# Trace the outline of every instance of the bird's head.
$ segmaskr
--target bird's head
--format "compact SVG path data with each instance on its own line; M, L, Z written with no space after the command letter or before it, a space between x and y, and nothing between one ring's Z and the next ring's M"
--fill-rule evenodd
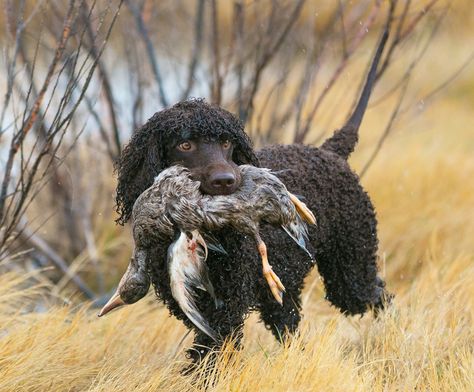
M137 251L135 257L131 261L125 273L121 279L117 288L114 294L107 303L101 310L98 315L100 317L106 314L112 310L123 305L132 304L143 298L148 292L150 285L150 278L144 269L140 268L140 264L136 257L144 257L144 255L140 255Z

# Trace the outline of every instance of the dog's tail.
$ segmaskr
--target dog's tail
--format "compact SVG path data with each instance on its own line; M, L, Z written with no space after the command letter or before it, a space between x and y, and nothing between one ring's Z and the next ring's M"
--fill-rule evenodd
M346 160L353 151L358 140L358 131L369 100L377 72L377 68L384 48L388 38L388 30L385 30L378 45L377 49L368 73L367 78L360 97L355 109L346 124L341 128L335 131L333 135L322 144L321 149L329 150L337 154Z

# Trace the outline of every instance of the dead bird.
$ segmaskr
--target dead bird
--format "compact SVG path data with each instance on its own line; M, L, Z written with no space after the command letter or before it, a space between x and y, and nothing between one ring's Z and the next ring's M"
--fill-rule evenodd
M180 166L173 166L161 172L152 186L143 192L134 204L132 216L133 235L135 242L134 260L140 265L146 265L146 249L154 246L159 239L165 237L172 238L177 226L184 233L199 230L199 235L227 226L254 237L262 262L263 274L276 300L281 304L284 286L269 264L266 246L259 234L259 226L262 221L282 227L301 248L305 249L306 226L304 222L315 224L316 220L306 205L288 191L283 183L268 170L248 165L239 166L242 176L242 183L238 190L230 195L206 196L199 191L200 183L191 179L189 170ZM186 253L186 248L180 248L188 245L181 233L182 240L170 246L168 263L174 265L173 255ZM175 294L180 285L172 281L171 286L175 286L176 290L173 294L183 311L193 304L186 303L192 296ZM122 303L120 284L116 294L103 309L102 315ZM201 274L201 286L213 287L211 283ZM204 264L206 258L201 254L193 255L200 264Z
M241 165L242 184L234 194L213 196L201 194L199 182L192 180L188 169L180 166L174 166L163 171L157 178L154 184L140 196L134 206L132 218L135 241L139 239L141 243L151 240L152 233L173 233L175 223L182 230L190 231L197 228L202 233L219 229L225 226L230 226L237 230L254 238L262 260L263 274L276 300L281 304L284 286L269 264L266 246L259 234L259 226L262 221L282 227L300 247L307 251L305 246L306 228L305 222L315 224L315 217L305 204L287 190L285 186L269 169L259 168L249 165Z
M192 231L180 231L178 238L170 246L168 250L168 269L172 294L182 310L193 323L197 327L213 339L217 340L217 335L204 318L197 307L195 300L195 294L194 287L208 292L215 302L216 308L221 307L221 301L217 299L211 282L208 275L207 265L205 261L207 258L207 246L205 241L197 229Z

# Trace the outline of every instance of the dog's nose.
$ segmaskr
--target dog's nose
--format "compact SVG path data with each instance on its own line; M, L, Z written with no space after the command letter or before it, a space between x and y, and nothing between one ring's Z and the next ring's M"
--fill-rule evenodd
M219 173L213 174L209 180L210 184L214 189L219 190L227 190L233 187L236 182L236 178L234 174L230 172L221 172Z

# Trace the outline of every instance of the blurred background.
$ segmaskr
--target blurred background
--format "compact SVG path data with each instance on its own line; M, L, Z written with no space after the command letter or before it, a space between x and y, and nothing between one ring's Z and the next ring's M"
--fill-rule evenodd
M284 0L225 1L221 0L54 1L4 0L0 16L0 210L0 336L13 337L10 327L38 322L38 314L62 314L58 318L80 317L77 322L89 331L93 313L83 309L108 299L128 263L132 244L130 228L115 225L114 196L116 180L112 166L133 131L158 110L184 99L201 96L239 115L257 148L270 143L308 143L316 146L343 124L357 97L374 49L384 27L389 27L390 37L351 163L374 202L379 222L379 266L399 306L412 310L403 320L431 323L431 354L446 351L441 336L448 334L452 359L445 369L466 366L465 380L462 372L445 384L430 384L438 362L425 368L418 349L400 352L413 325L396 326L403 332L388 349L362 350L371 332L361 333L356 352L371 364L366 370L376 375L361 382L359 365L349 366L361 386L383 388L390 379L395 387L467 388L474 383L466 374L473 371L474 259L474 8L470 0L356 0L352 1ZM175 355L176 345L186 330L175 320L170 320L161 304L150 301L137 305L138 316L159 325L170 342L155 341L156 335L145 337L155 343L143 348ZM322 286L316 270L308 279L304 303L306 319L334 320L338 313L325 302ZM52 384L61 391L62 382L94 379L107 390L107 380L98 381L105 348L98 345L93 354L92 371L73 379L64 376L67 363L55 362L61 378ZM29 383L17 374L9 352L27 353L3 341L5 364L10 368L9 386ZM248 329L249 340L272 344L262 327L256 330L257 318L252 316ZM403 372L393 369L379 358L395 353L410 365ZM343 338L353 335L355 321L339 321ZM77 356L75 364L83 366L78 342L63 341ZM456 296L443 299L457 310L433 308L447 294ZM430 312L440 314L446 324L427 318ZM97 340L114 324L104 321ZM123 334L136 320L125 310L128 317ZM29 336L46 337L39 331L24 330ZM328 331L318 330L309 335L319 338Z

